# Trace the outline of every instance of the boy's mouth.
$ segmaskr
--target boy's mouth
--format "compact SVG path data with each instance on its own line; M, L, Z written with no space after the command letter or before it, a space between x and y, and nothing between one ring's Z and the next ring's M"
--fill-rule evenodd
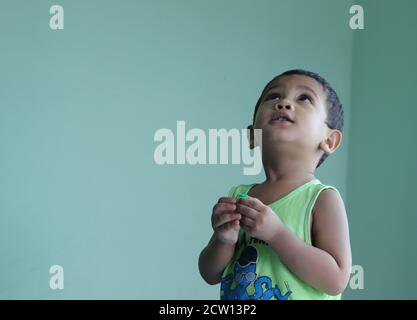
M290 116L284 112L280 111L279 112L275 112L272 116L270 122L272 124L290 123L294 123L294 122Z

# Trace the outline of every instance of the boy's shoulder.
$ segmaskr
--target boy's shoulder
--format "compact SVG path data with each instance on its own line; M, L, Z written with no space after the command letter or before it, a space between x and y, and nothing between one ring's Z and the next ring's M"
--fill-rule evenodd
M327 188L323 188L318 195L316 200L312 209L313 219L316 220L319 216L334 215L335 213L341 215L346 215L346 211L343 199L339 192L336 188L327 186Z
M322 190L318 196L314 208L318 208L318 209L329 206L335 205L341 203L343 203L343 200L339 192L336 188L332 187L330 189L330 187Z
M251 183L253 184L240 184L232 186L229 191L228 194L229 197L235 197L240 193L247 193L250 189L255 183Z
M315 184L318 192L317 193L317 198L314 205L313 210L320 209L329 206L338 204L343 203L343 200L339 191L335 186L321 182L319 179L315 179Z
M323 183L318 178L311 182L313 182L316 192L317 190L317 195L316 204L321 198L321 201L325 201L329 199L330 198L338 198L342 201L342 198L338 188L330 184Z

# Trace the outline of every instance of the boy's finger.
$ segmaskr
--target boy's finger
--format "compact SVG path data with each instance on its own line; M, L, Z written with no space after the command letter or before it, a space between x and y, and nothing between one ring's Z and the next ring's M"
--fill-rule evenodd
M239 203L236 207L236 212L240 213L243 215L252 219L257 219L255 218L259 215L259 211L256 210L251 207L244 204Z
M235 204L227 203L217 203L213 208L213 213L214 215L218 215L223 213L226 211L234 211L236 210L236 206Z
M232 212L228 212L217 217L216 218L213 223L215 228L216 227L217 227L224 224L234 220L238 220L241 218L241 214L236 213Z
M240 229L240 223L239 221L241 220L235 220L228 223L229 226L228 227L232 228L237 231Z
M237 213L227 213L225 214L219 215L213 222L213 228L216 228L227 223L235 220L239 220L241 217L241 215Z
M238 203L243 204L252 208L258 211L259 211L263 210L265 206L259 199L251 197L249 197L244 199L242 198L238 199Z
M215 229L215 231L227 230L231 228L234 228L235 230L239 229L240 226L238 222L235 222L238 220L234 220L220 226Z
M219 197L218 203L236 203L237 199L236 198L228 197L221 197L220 199Z
M241 216L243 217L240 220L240 221L244 226L252 228L253 227L255 227L256 223L254 220L249 218L245 216Z
M244 223L243 221L239 221L239 223L240 227L246 231L250 231L251 228Z

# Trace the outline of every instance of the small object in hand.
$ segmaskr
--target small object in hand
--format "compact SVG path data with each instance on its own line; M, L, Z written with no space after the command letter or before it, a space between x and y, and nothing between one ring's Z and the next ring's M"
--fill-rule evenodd
M247 194L241 193L237 195L237 198L246 199L250 197L247 195Z

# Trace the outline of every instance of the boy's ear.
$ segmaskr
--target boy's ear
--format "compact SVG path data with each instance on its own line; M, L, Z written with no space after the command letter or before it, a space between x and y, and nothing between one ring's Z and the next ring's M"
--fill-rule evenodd
M250 149L254 149L255 145L253 144L255 144L254 139L254 130L253 125L249 125L247 128L247 136L249 144Z
M341 144L342 140L342 132L336 129L330 129L329 134L328 132L327 138L320 143L319 148L324 151L325 154L329 155L336 151Z

